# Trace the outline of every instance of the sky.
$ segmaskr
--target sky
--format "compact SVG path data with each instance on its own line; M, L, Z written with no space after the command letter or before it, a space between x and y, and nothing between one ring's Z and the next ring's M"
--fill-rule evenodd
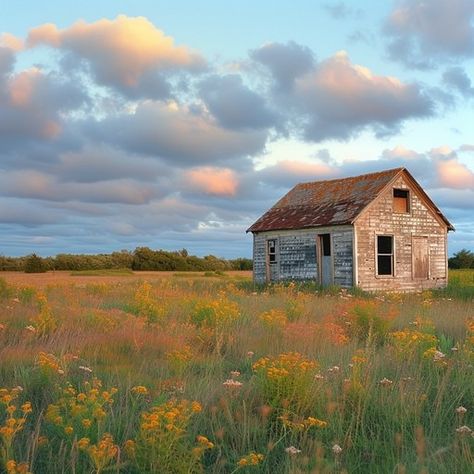
M44 256L62 253L101 253L143 246L230 258L252 256L251 236L244 231L296 183L355 175L403 166L411 172L457 230L449 236L449 254L474 245L474 0L331 1L185 1L103 0L95 2L0 0L0 254L16 256L36 253Z

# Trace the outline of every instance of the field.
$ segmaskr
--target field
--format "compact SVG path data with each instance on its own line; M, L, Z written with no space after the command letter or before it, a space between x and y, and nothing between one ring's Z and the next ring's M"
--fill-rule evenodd
M373 295L294 284L254 287L248 273L165 274L159 273L51 273L40 275L0 274L0 472L5 473L270 473L471 473L474 459L474 271L453 272L450 287L445 291L416 294Z

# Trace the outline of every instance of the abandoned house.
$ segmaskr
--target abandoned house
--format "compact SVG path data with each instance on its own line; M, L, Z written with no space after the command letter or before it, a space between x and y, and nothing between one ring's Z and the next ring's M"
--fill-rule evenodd
M253 246L254 280L261 283L285 280L312 280L324 285L357 286L364 290L392 290L407 291L446 286L447 280L447 233L454 228L408 171L404 167L347 178L298 184L252 225L246 232L253 232Z

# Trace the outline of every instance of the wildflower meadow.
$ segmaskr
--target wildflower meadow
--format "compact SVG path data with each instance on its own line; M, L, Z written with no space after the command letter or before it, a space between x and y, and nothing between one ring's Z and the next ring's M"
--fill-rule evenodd
M446 290L409 294L372 295L335 288L321 289L314 285L293 283L255 287L248 273L227 274L221 273L133 274L109 278L105 276L21 277L5 273L0 280L0 473L72 473L225 473L469 473L474 465L474 326L473 279L464 275Z

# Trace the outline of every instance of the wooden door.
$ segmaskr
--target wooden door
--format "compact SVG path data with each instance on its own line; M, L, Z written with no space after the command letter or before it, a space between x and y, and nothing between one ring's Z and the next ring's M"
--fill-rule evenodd
M332 260L331 249L331 241L330 234L320 234L319 238L320 272L320 284L323 286L330 286L333 282Z
M427 237L413 236L412 241L412 266L413 278L422 279L429 279L429 250L428 239Z

